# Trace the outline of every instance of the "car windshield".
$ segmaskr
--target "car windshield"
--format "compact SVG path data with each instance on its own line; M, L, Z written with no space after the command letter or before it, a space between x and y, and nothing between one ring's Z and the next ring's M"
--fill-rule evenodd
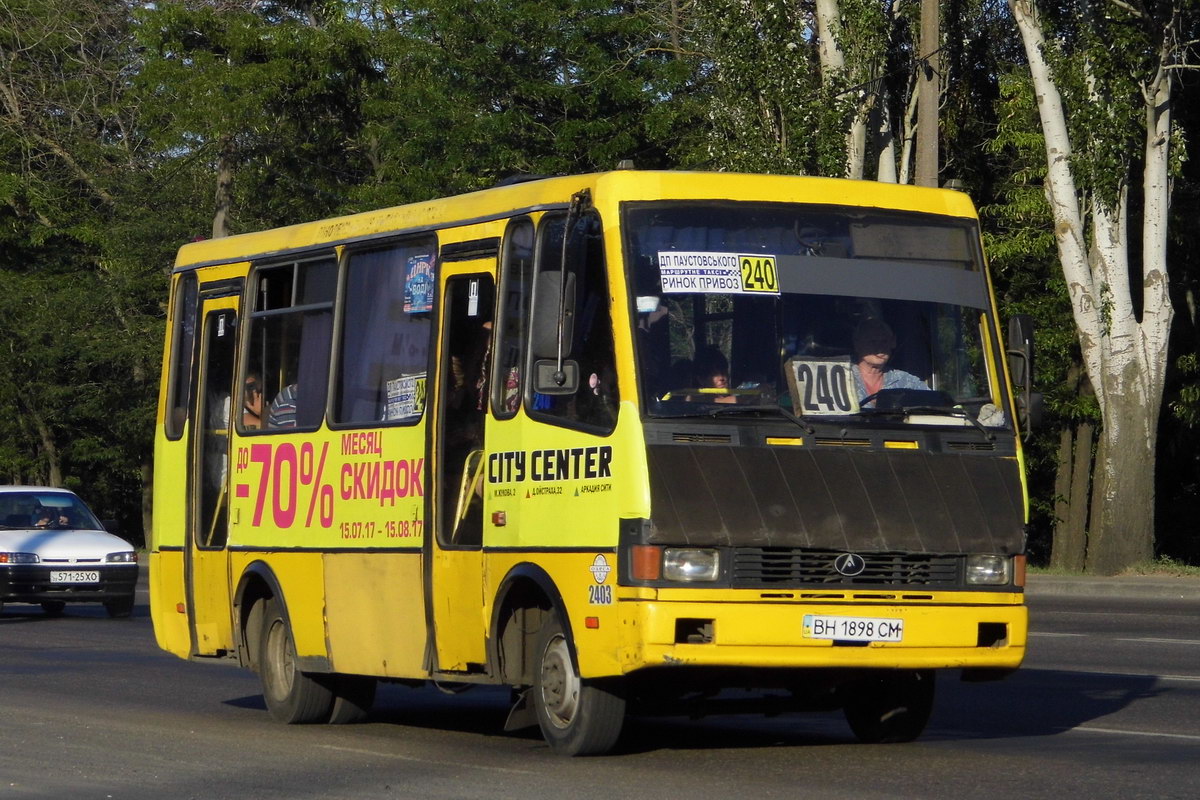
M0 527L7 529L52 529L103 530L104 528L84 503L75 495L62 492L38 491L22 492L0 492Z
M894 212L782 204L721 202L717 203L630 203L623 209L625 242L635 284L639 373L645 408L650 416L687 416L759 410L812 419L827 416L859 421L882 415L912 422L948 422L950 416L963 417L957 424L1008 425L996 381L989 375L986 360L988 292L973 222L962 219Z

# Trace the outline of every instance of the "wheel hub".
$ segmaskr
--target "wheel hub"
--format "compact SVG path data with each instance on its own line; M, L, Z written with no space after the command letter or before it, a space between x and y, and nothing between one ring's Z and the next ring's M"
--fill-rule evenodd
M580 682L575 673L565 638L557 635L547 646L542 660L540 688L544 707L548 711L550 720L556 727L564 728L570 725L578 710L580 690Z

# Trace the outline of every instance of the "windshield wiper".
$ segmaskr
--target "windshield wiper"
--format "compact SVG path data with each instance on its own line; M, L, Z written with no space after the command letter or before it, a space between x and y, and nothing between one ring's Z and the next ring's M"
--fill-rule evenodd
M745 406L735 407L724 407L708 412L708 416L715 418L720 416L739 415L756 412L777 412L803 429L807 434L811 435L815 433L815 429L807 420L788 409L781 406Z
M873 415L907 416L911 414L928 414L949 416L964 419L980 431L989 442L995 440L995 434L986 427L967 411L961 407L921 405L914 405L885 409L862 409L860 413L866 413Z

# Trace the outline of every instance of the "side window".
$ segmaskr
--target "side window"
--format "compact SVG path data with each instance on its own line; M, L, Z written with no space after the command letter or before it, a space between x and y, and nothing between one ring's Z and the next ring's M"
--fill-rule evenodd
M166 435L173 440L182 435L190 404L192 376L192 361L194 353L197 310L197 279L195 273L186 273L178 281L172 309L172 336L170 362L170 371L165 426Z
M347 261L339 363L332 418L338 423L416 422L424 412L435 271L436 242L430 238L389 247L350 253Z
M252 311L249 316L249 344L241 390L242 411L239 418L239 429L313 429L319 425L323 416L328 375L333 301L336 293L337 263L333 257L257 268L253 276Z
M522 391L523 344L528 323L529 305L532 288L534 229L531 220L521 219L511 224L506 235L502 257L499 314L495 351L495 365L493 371L492 406L494 414L499 418L513 417L520 406Z
M575 393L568 395L547 395L531 392L527 400L532 414L549 416L564 422L609 432L615 427L619 403L609 295L600 220L595 214L588 214L574 225L567 247L567 267L575 275L574 321L571 352L563 357L576 361L579 366L580 385ZM562 261L564 216L543 219L538 232L537 272L558 271Z

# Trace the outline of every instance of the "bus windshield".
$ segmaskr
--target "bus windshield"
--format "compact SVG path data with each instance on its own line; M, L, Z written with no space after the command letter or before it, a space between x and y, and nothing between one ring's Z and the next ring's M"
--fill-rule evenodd
M623 220L626 254L634 283L640 389L647 415L665 417L710 415L743 408L798 416L810 421L830 416L851 424L881 415L912 422L946 422L953 416L991 427L1009 425L985 358L988 292L973 222L964 219L870 209L745 202L626 203Z

